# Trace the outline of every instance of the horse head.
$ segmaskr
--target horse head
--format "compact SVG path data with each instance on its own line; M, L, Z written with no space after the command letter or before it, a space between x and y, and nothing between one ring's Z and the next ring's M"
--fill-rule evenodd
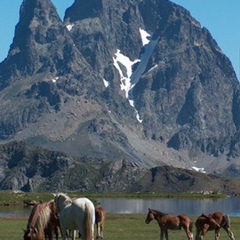
M31 240L33 235L34 237L35 239L35 237L38 232L39 231L35 228L31 227L31 228L26 230L24 229L23 228L24 233L23 238L25 240Z
M61 209L62 209L67 205L72 203L71 197L70 199L66 194L62 193L56 193L58 194L53 194L54 196L54 201L56 208L57 213L60 213Z
M25 240L31 240L30 231L29 229L22 229L24 233L23 238Z
M148 213L146 218L145 223L148 224L153 220L155 219L154 212L152 209L148 208Z

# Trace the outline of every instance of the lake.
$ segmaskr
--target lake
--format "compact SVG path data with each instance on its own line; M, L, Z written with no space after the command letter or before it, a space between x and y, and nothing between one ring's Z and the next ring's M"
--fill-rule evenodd
M142 214L147 214L148 208L152 208L170 214L175 215L183 213L192 216L198 216L203 213L207 214L212 212L219 211L230 216L240 216L240 199L238 198L210 199L175 199L177 198L169 199L132 199L120 198L116 199L108 198L97 198L98 202L100 202L102 207L106 210L107 213L115 213ZM29 216L31 209L30 207L16 206L0 206L0 216L10 216Z
M174 215L183 213L192 216L198 216L204 213L211 213L217 211L223 212L225 214L232 216L240 216L240 198L234 198L214 199L216 200L208 199L175 199L177 198L171 199L113 199L103 198L98 200L103 208L105 208L106 212L113 213L126 213L143 214L147 214L148 208L152 208L170 214Z

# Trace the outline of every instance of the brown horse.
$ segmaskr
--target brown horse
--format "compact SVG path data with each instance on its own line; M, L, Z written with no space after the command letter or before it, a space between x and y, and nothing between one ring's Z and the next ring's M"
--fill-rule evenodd
M99 238L103 239L103 230L106 217L106 215L105 211L102 207L99 207L95 208L95 222L97 229L97 234L96 239L100 239Z
M60 228L60 224L56 213L56 209L54 201L49 201L51 202L42 203L37 205L33 208L28 220L27 228L24 232L23 239L26 240L42 240L46 237L51 240L53 239L52 232L52 228L54 228L56 237L57 240L58 238L58 228Z
M163 240L165 235L166 240L168 240L168 230L181 230L182 227L185 230L187 237L188 240L193 240L193 236L192 229L193 225L191 219L187 216L182 214L182 215L175 216L171 216L162 212L155 210L149 208L149 211L146 218L145 223L148 224L153 220L155 219L157 221L161 231L160 238L160 240Z
M197 229L196 234L196 240L202 240L204 235L209 231L215 230L215 240L219 240L220 236L220 229L222 228L226 231L228 235L231 240L235 240L234 235L230 229L230 218L222 213L218 212L217 212L207 215L202 214L202 215L198 217L195 223L196 229Z

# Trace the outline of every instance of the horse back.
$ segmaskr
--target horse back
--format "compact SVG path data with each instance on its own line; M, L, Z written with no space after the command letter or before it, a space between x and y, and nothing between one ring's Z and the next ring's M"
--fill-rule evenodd
M70 218L70 220L76 222L74 223L80 222L84 223L83 222L89 221L93 222L90 224L94 224L95 220L95 208L92 202L87 198L76 198L78 199L74 199L71 204L64 209L62 216L64 218Z
M203 214L197 218L196 222L195 223L196 228L201 231L204 229L207 229L209 231L219 229L220 226L221 228L222 217L221 213L212 213L214 214L210 214L207 216Z
M161 218L156 218L156 219L158 223L160 228L163 227L167 229L176 230L180 230L182 226L181 223L181 221L178 216L165 215L163 216L159 217Z

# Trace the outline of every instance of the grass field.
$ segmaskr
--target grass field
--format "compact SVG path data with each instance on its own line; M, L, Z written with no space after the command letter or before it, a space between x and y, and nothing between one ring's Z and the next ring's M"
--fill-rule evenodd
M154 221L149 224L145 224L145 215L121 214L109 214L105 223L104 235L104 239L111 240L149 240L160 239L159 235L160 233L159 228L156 221ZM25 228L27 224L27 218L0 218L0 240L22 240L23 232L22 228ZM240 218L231 218L231 229L234 233L236 240L240 238ZM184 230L178 231L169 231L169 239L174 240L187 240ZM205 236L204 240L214 240L214 232L210 232ZM227 234L222 230L220 230L221 235L220 239L224 240L228 238ZM195 235L195 227L194 229L194 237ZM195 221L195 218L192 219Z

